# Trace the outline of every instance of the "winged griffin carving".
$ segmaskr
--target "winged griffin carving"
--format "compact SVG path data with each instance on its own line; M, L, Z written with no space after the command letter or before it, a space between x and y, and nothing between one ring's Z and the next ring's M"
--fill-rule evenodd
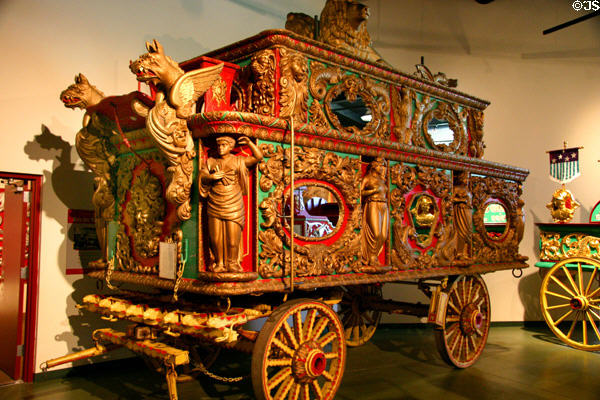
M157 89L157 95L154 107L149 111L146 121L147 128L158 146L167 158L170 165L171 178L166 193L167 200L177 205L177 216L182 221L189 219L191 215L190 197L193 171L193 161L196 153L191 133L187 126L187 119L195 113L196 102L211 86L221 73L223 64L184 73L177 63L164 53L163 46L154 39L152 43L146 42L147 53L142 55L135 61L130 63L130 69L136 76L138 81L147 83Z

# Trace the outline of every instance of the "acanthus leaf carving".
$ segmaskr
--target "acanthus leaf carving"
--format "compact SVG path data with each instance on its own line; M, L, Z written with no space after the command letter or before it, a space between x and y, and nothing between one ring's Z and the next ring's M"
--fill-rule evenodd
M281 48L280 51L280 69L281 73L280 84L280 89L281 93L280 98L280 118L293 117L295 122L307 122L308 100L308 63L306 57L297 52Z

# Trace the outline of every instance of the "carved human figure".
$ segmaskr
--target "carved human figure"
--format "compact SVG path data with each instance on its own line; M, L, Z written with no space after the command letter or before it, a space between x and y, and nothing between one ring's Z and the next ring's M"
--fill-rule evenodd
M463 260L470 258L470 245L473 228L472 215L472 196L469 190L469 179L467 173L459 173L456 177L453 196L454 224L456 232L456 259Z
M363 225L361 241L361 252L363 263L372 266L376 266L380 265L378 257L388 237L389 227L389 214L387 197L388 189L386 181L386 165L384 159L378 158L370 163L368 171L361 183L361 195L363 207Z
M214 262L208 268L213 272L242 272L241 259L242 252L240 252L242 233L245 222L245 212L243 200L243 195L247 195L248 173L248 168L257 164L263 157L261 150L245 136L238 138L238 144L249 146L254 155L246 157L230 154L236 144L236 140L228 136L223 136L216 139L218 158L208 158L202 169L200 176L201 181L200 190L201 195L208 198L207 208L209 241L210 248Z

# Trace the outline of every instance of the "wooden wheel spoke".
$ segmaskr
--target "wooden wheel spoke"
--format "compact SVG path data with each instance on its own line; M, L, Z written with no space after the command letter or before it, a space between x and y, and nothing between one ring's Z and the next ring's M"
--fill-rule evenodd
M334 381L334 376L333 376L329 373L330 372L326 370L324 371L323 371L322 375L327 381L332 382Z
M284 321L283 326L283 330L286 336L292 345L294 349L298 348L299 345L293 332L287 321Z
M337 336L335 332L330 332L318 340L317 341L318 345L322 348L324 347L335 339Z
M551 306L546 307L547 310L549 310L561 308L566 307L570 307L570 303L567 303L563 304Z
M311 340L315 340L319 337L320 337L323 332L327 326L328 324L328 319L324 316L320 318L315 326L315 327L310 338Z
M315 379L311 381L310 384L318 399L322 399L323 397L322 389L321 388L319 384L317 379Z
M590 304L589 307L600 311L600 306L594 305L595 304Z
M452 299L449 299L448 304L452 310L454 310L457 315L460 315L461 311L453 304Z
M301 390L302 398L306 400L310 400L310 388L308 384L303 384Z
M289 393L288 400L297 400L299 396L301 388L300 384L294 383Z
M569 300L570 302L571 298L554 292L547 290L546 289L545 293L552 296L568 300Z
M457 316L447 316L446 318L446 322L449 323L459 322L460 320L461 319Z
M474 287L474 283L473 279L469 279L468 282L468 290L466 294L465 300L463 304L468 304L470 303L471 293Z
M567 334L567 338L571 339L572 334L574 331L574 329L578 320L577 315L576 317L572 322L569 330Z
M575 297L577 296L569 289L559 280L553 275L552 274L551 279L554 281L567 292L570 296Z
M301 316L301 312L297 312L293 314L294 332L297 339L298 343L302 343L304 342L303 331L303 326Z
M592 310L588 310L588 312L589 312L593 315L599 320L600 320L600 315Z
M583 274L581 264L579 261L577 264L578 283L578 287L579 293L580 295L584 295L583 284Z
M580 295L579 290L572 277L570 272L566 267L564 264L561 268L565 274L575 293L575 295Z
M303 336L306 340L310 340L316 317L317 313L317 309L313 309L309 310L306 316L304 323Z
M361 315L361 316L364 321L369 325L376 325L376 321L367 313L369 312L366 312Z
M328 359L337 359L339 357L338 353L334 352L330 352L332 353L325 353L325 358Z
M557 326L561 322L567 317L574 312L572 311L574 310L569 310L568 312L563 315L562 316L561 318L554 322L554 325Z
M600 287L599 287L590 294L589 293L588 298L594 298L600 291ZM593 301L600 301L600 299L596 299Z
M272 343L279 348L284 352L291 357L293 357L295 353L295 351L289 347L280 340L276 338L273 338Z
M276 367L291 366L292 364L292 359L290 358L286 358L284 359L268 359L267 364L268 367Z
M589 311L586 311L586 314L593 329L596 335L597 339L599 339L600 341L600 333L596 324L591 316Z
M274 400L283 400L287 396L291 389L294 385L294 379L290 374L285 380L279 388L274 397Z
M582 320L583 338L583 344L586 345L587 345L588 341L587 332L587 322L584 315Z
M598 270L597 266L596 268L595 266L592 273L590 276L590 278L585 290L584 295L588 295L590 289L595 277Z
M290 376L291 376L292 372L292 371L291 367L287 367L282 369L275 374L272 378L268 380L267 385L268 389L271 390L273 389L285 379Z

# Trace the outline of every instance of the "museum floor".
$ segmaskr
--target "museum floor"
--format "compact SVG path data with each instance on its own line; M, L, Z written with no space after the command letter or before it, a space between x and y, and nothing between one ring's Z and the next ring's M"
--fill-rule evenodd
M528 327L516 326L492 326L487 346L479 361L471 368L458 370L448 367L438 356L431 329L387 325L380 328L370 342L362 347L350 349L344 377L336 399L441 399L445 400L464 399L529 399L598 399L600 392L600 354L576 350L562 345L545 326ZM61 377L56 374L36 379L36 383L0 386L0 399L50 399L54 400L97 399L168 399L165 380L148 370L138 358L88 367L80 367ZM178 384L180 400L195 399L249 399L253 398L250 381L229 385L206 379ZM237 363L231 354L225 354L216 363L229 359L231 365ZM247 366L238 364L236 372L243 373L241 368ZM217 371L225 373L225 369L216 365Z

